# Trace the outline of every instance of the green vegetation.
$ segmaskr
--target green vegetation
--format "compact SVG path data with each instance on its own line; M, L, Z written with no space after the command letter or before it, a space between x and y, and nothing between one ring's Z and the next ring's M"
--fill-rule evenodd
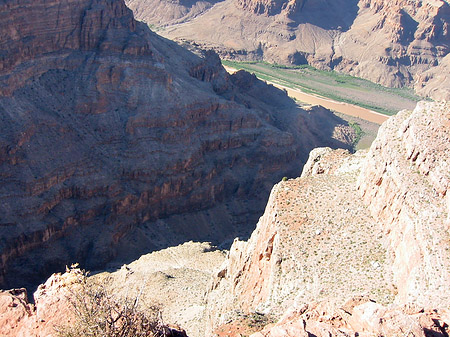
M356 136L355 140L354 141L353 146L356 146L364 135L364 132L359 124L355 122L349 122L349 125L354 129Z
M392 115L403 109L411 109L415 107L416 103L421 98L414 94L412 89L406 88L388 88L357 77L332 71L319 70L308 65L292 66L288 66L263 62L236 62L223 60L223 65L237 69L242 69L255 74L258 78L288 87L294 89L299 89L305 93L312 94L328 98L333 100L352 104L388 115Z

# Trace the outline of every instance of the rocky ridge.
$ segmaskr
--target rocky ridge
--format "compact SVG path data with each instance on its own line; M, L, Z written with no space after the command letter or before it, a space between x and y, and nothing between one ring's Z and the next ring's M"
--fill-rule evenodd
M187 42L202 47L213 48L224 58L239 60L264 60L272 63L291 64L309 64L322 69L333 69L370 80L388 86L398 87L407 86L414 87L419 94L439 99L450 99L449 75L446 57L450 49L449 37L450 5L444 0L393 1L381 0L329 1L227 0L215 3L186 22L175 24L171 21L160 21L157 15L150 16L136 9L141 7L143 0L135 0L129 4L140 20L163 27L161 33L169 38ZM152 3L167 3L163 0Z
M248 242L235 240L227 259L213 280L208 297L209 323L206 336L223 324L239 320L236 310L276 315L286 313L279 323L253 336L306 336L310 333L320 336L362 335L393 335L409 331L415 336L446 336L448 328L448 297L446 291L450 273L450 250L448 210L448 169L449 119L450 107L448 103L420 102L414 111L403 111L383 124L376 139L368 153L360 152L352 156L340 150L320 149L313 150L300 178L281 182L274 187L265 212ZM357 295L363 296L358 305L346 310L346 301ZM437 312L440 317L432 318Z
M99 269L113 259L131 260L144 253L193 239L218 243L249 231L264 203L264 196L274 182L304 163L309 150L319 145L341 146L342 142L332 139L334 126L344 123L328 112L328 128L319 131L310 111L301 110L281 91L267 85L244 73L229 76L213 52L199 57L150 31L147 26L134 20L132 13L121 0L85 0L43 1L8 0L0 2L0 126L3 131L0 138L0 285L5 288L21 286L34 287L53 272L73 262L79 262L88 269Z
M446 306L449 302L449 297L443 290L449 286L450 261L449 248L450 241L448 216L449 212L448 194L450 179L449 171L450 135L450 111L448 103L430 103L420 102L413 113L406 111L400 112L398 116L386 122L381 128L378 135L369 152L359 180L359 188L374 218L382 223L385 235L389 238L390 248L394 256L393 267L396 272L394 276L398 289L397 300L402 303L413 302L422 306L429 305L436 307Z
M28 337L59 336L58 331L68 325L74 325L77 320L73 310L72 303L74 295L83 287L82 281L84 276L83 271L77 268L72 268L64 273L53 274L44 284L40 285L34 295L34 304L28 303L27 293L25 289L17 289L0 292L0 307L2 310L0 316L0 332L3 337ZM174 326L166 325L162 327L168 337L187 337L185 331Z

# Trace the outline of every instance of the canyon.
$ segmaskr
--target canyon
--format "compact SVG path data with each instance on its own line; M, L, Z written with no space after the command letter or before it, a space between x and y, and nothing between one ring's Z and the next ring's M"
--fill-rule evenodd
M345 151L320 148L312 151L301 177L280 182L273 189L266 210L248 242L235 240L226 261L213 279L208 297L210 332L234 319L232 308L240 308L245 312L286 314L277 329L289 329L290 324L296 325L296 333L286 332L285 336L300 336L316 332L308 330L308 319L312 323L323 322L332 336L341 336L334 330L338 327L381 335L395 335L401 332L383 333L375 323L382 316L371 316L376 312L381 315L394 308L404 315L407 305L411 314L438 312L448 313L449 298L447 292L450 269L450 244L448 199L450 119L449 104L420 102L414 111L403 111L383 124L369 151L360 151L352 155ZM345 310L346 302L361 295L358 322L352 321L352 309ZM267 329L261 336L277 336ZM414 336L434 334L423 332ZM449 327L447 320L441 328ZM365 328L356 324L370 324Z
M390 87L413 87L418 94L438 100L450 98L449 61L450 39L449 34L450 6L447 0L399 0L395 1L381 0L341 0L337 1L315 0L243 0L203 1L127 0L127 4L135 13L138 19L158 28L161 35L198 48L212 48L224 59L247 61L263 61L287 65L309 64L320 69L333 70L350 74ZM173 16L164 15L155 8L162 8Z
M386 336L446 337L450 331L450 310L448 293L450 266L449 200L448 196L449 180L450 103L420 102L413 111L402 111L383 124L377 138L369 150L361 150L353 154L344 149L316 148L311 153L300 177L282 180L274 186L264 213L248 241L235 239L229 251L223 252L207 243L189 242L146 255L117 269L94 274L91 279L107 285L113 294L124 296L140 292L147 302L160 304L166 321L181 325L189 336L236 336L249 335L253 337L300 336ZM28 316L16 314L11 327L4 329L6 336L16 329L28 329L28 319L36 320L41 304L64 298L60 293L48 291L46 298L44 289L66 289L62 280L71 279L78 269L73 269L62 275L57 273L35 292L36 302ZM27 304L22 291L0 293L0 299ZM9 311L23 311L23 305L14 305Z
M53 273L76 261L89 270L102 268L111 261L130 261L145 253L192 240L220 243L250 233L263 209L272 184L286 175L290 176L306 161L308 152L316 146L351 147L351 129L345 121L320 108L301 109L282 91L267 85L245 72L228 75L215 52L206 52L200 57L155 34L145 25L134 20L132 13L121 0L85 0L43 1L8 0L0 2L0 94L0 199L0 284L1 288L24 287L32 289ZM333 138L335 128L350 131L350 140Z
M158 323L166 337L383 336L448 337L450 333L450 107L448 99L448 1L401 1L365 0L331 4L332 11L322 11L328 1L239 0L235 2L193 1L155 2L154 12L147 12L144 0L0 0L0 289L0 306L0 336L60 337L62 327L78 325L73 299L86 285L99 285L107 299L119 299L118 307L128 307L127 299L135 299L133 308L158 307ZM392 86L419 85L424 95L444 100L421 100L414 109L401 111L384 122L369 149L352 152L357 134L353 126L322 106L300 106L283 91L242 70L229 75L222 65L218 54L240 59L259 58L275 62L300 63L344 71ZM196 24L211 24L211 31L225 44L232 40L234 50L196 41L195 53L156 33L146 24L135 20L130 5L138 16L155 18L163 10L169 25L162 32L166 37L182 28L187 41ZM293 44L258 44L254 52L239 45L241 40L226 35L230 14L243 15L241 37L248 36L249 30L266 28L277 19L276 39ZM313 46L312 51L297 51L298 40ZM267 31L258 31L253 40L258 41ZM223 30L214 30L219 21ZM205 46L215 50L200 51Z

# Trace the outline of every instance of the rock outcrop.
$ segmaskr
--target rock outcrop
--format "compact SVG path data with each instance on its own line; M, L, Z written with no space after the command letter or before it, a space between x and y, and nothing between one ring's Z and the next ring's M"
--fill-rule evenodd
M0 335L5 336L26 337L53 336L57 335L55 329L61 325L70 323L74 319L68 299L69 294L78 282L81 271L76 270L63 274L53 274L44 284L40 285L34 296L34 304L29 303L27 295L27 291L23 288L0 292L0 306L1 310L0 319Z
M17 289L6 291L0 291L0 334L4 337L49 337L60 336L57 331L61 331L67 326L74 326L79 323L79 318L76 313L73 305L74 299L84 285L85 276L84 272L77 268L73 268L63 273L53 274L45 283L40 285L34 295L34 304L28 303L27 293L25 289ZM187 337L185 332L178 327L167 325L160 326L165 332L165 336L172 337ZM117 295L113 293L109 293L109 300L115 299ZM85 304L88 305L90 299L85 299ZM103 310L109 310L105 306Z
M306 305L301 308L290 308L276 324L268 326L260 332L254 333L250 337L308 337L312 335L319 337L342 336L399 336L406 335L416 337L430 337L445 336L450 332L449 328L450 318L448 310L428 310L415 306L392 307L388 308L362 297L349 299L342 307L333 307L327 302L317 303Z
M273 182L290 173L305 161L308 151L318 145L338 146L343 143L331 139L333 126L343 122L330 114L329 128L324 131L314 129L315 122L308 112L298 109L285 93L252 78L242 84L243 73L229 76L214 53L207 53L202 59L150 31L146 25L137 22L122 0L90 0L38 1L8 0L0 2L0 189L0 285L5 288L36 285L68 263L79 262L87 269L100 268L113 258L132 259L145 252L194 239L219 243L250 230L253 220L262 209L265 197Z
M287 15L292 15L297 9L301 9L304 5L306 1L304 0L292 0L288 1L278 0L260 0L256 1L252 0L237 0L237 6L245 10L250 11L256 14L262 14L270 16L278 14L282 12Z
M212 281L208 295L209 319L208 332L217 331L219 325L239 320L236 311L276 316L284 315L276 325L268 327L256 336L359 336L411 334L415 336L445 336L448 332L448 290L450 277L449 186L450 105L446 103L420 102L414 111L403 111L383 124L369 152L361 152L351 155L342 150L316 149L312 152L300 178L280 182L273 189L265 212L248 242L235 240L225 262ZM358 303L347 309L346 299L362 295Z
M448 215L450 210L448 193L450 184L450 105L446 103L430 103L420 102L414 112L403 111L385 123L380 129L378 137L373 144L365 162L363 172L359 179L359 187L372 214L383 226L384 233L389 239L391 250L395 257L393 265L395 282L399 292L396 299L402 303L408 302L437 307L449 304L449 295L443 290L450 286L450 260L449 247L450 239Z
M132 298L141 293L139 301L145 305L155 304L160 308L163 321L181 326L190 337L204 336L204 322L205 306L204 297L205 291L214 272L223 262L225 258L225 253L207 243L198 243L188 242L181 245L144 255L137 260L129 264L123 265L115 271L104 272L96 274L92 278L96 281L106 285L110 292L121 297L127 296Z
M213 279L207 299L210 325L206 329L206 335L228 321L236 319L236 311L270 314L277 317L293 305L297 307L320 300L329 300L330 304L341 305L354 294L363 293L383 303L392 302L396 291L392 281L392 272L381 229L372 217L360 198L357 188L357 179L365 153L360 151L352 157L346 150L313 150L302 177L280 182L272 190L265 212L248 242L235 240L224 264Z
M449 82L448 61L444 58L450 51L449 23L450 19L450 4L444 0L397 1L379 0L342 0L329 2L324 0L307 1L297 0L226 0L214 4L207 10L197 13L196 17L179 24L158 21L157 16L141 15L141 19L148 23L164 26L162 33L167 37L214 49L223 57L238 60L262 60L274 63L289 64L309 64L322 69L332 69L368 79L383 85L396 87L407 86L414 87L419 94L437 99L450 99L450 91L447 84L443 90L441 83ZM135 0L128 5L139 14L143 0ZM166 0L162 0L157 3L165 4Z

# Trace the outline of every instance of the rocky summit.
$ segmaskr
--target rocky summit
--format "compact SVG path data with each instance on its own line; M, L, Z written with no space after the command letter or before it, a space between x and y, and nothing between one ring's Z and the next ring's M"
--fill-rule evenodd
M143 253L192 239L219 243L250 231L263 207L271 185L285 175L291 175L305 161L310 150L317 145L349 146L332 138L334 128L347 123L326 111L302 110L282 91L266 85L247 73L241 72L229 77L215 52L208 52L201 58L150 31L147 26L134 20L132 13L121 0L81 0L46 1L6 0L0 2L0 178L0 287L34 286L54 272L75 261L89 269L100 268L113 259L130 260Z
M436 99L450 99L448 56L450 49L449 24L450 20L450 6L447 0L338 0L334 1L318 0L241 0L174 2L163 0L128 0L127 4L133 9L140 20L159 27L164 36L204 47L213 48L224 58L249 61L259 60L288 65L308 64L321 69L332 69L370 80L386 86L396 87L413 86L418 94ZM166 15L149 9L164 6L165 10L178 18L165 20ZM180 11L180 5L185 11Z

